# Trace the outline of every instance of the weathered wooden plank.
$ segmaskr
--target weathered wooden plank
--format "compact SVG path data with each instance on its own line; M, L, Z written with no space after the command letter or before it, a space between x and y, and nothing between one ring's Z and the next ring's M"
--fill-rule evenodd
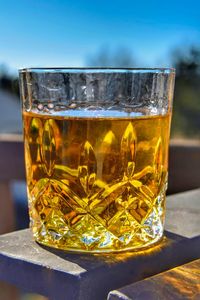
M191 144L174 144L170 145L169 154L169 181L168 194L171 194L180 192L193 189L200 187L200 144L192 144L192 141Z
M138 299L142 300L159 299L165 300L174 299L178 300L189 299L200 299L200 259L195 261L175 268L169 271L156 275L152 277L136 283L130 285L122 288L116 291L111 291L108 296L108 300L133 300Z
M40 246L33 241L29 229L0 236L0 279L14 284L26 290L36 292L45 295L54 299L87 300L94 299L99 300L105 299L108 292L112 290L142 279L195 259L199 256L200 241L199 237L193 239L181 238L177 238L171 234L175 239L166 239L159 245L151 249L141 252L137 254L133 252L119 254L101 255L72 254L68 252L60 251Z
M25 179L25 173L24 154L24 146L22 140L21 142L17 140L1 140L0 138L0 181L7 181L15 179Z
M3 300L19 300L20 298L20 292L17 288L17 287L14 286L4 282L0 282L0 299Z
M197 236L200 236L200 188L195 190L189 191L182 193L177 194L167 197L166 206L166 214L165 229L173 233L184 236L190 238Z
M10 189L9 182L0 182L0 234L1 234L13 231L15 228L15 217L14 204L11 193Z
M57 299L59 293L59 299L66 299L66 294L71 299L101 299L111 290L142 279L199 257L200 253L200 238L189 239L185 238L199 235L199 220L198 216L200 204L200 189L168 197L167 206L166 229L172 232L165 232L169 239L153 250L148 250L138 254L134 253L114 254L102 256L72 254L42 247L32 241L31 235L29 230L21 231L2 236L0 239L0 279L6 280L30 291L37 292ZM189 222L183 222L188 219L187 213L197 215L197 217L191 216ZM185 215L178 215L182 213Z

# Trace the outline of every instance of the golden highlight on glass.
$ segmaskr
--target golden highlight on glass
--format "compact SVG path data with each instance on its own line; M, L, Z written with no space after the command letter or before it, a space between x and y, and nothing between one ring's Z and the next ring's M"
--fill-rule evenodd
M165 196L167 181L168 153L174 74L172 69L53 69L26 69L20 71L21 87L21 95L23 103L23 111L26 169L29 204L30 222L34 237L40 243L61 249L90 252L110 252L144 248L157 242L162 238L165 210Z

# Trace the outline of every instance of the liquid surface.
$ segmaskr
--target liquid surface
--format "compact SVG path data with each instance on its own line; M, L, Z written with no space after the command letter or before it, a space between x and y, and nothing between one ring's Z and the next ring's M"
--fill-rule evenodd
M168 148L170 115L161 116L126 118L91 118L59 116L50 116L24 112L25 151L28 191L31 226L36 240L44 244L62 249L67 249L81 251L118 251L145 247L156 242L162 237L163 231L164 208L168 158Z

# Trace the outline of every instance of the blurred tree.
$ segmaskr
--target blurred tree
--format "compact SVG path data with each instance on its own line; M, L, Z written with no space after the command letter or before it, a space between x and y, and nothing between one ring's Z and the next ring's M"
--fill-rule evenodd
M193 47L189 49L188 53L178 51L174 52L173 59L176 70L176 77L174 99L174 106L172 122L172 136L199 137L200 137L200 49Z
M190 47L192 48L180 50L181 48L172 52L172 63L176 70L176 77L174 97L174 105L172 123L172 137L200 137L200 49L197 47ZM115 51L111 52L109 48L104 46L100 50L96 55L90 56L89 55L85 65L95 67L99 66L104 67L135 67L136 65L131 52L129 49L121 47Z
M172 137L200 137L200 48L196 47L192 47L187 51L186 49L180 50L180 49L173 51L172 59L173 65L176 69L176 77L174 97L174 105L172 123ZM95 67L99 66L104 67L135 67L136 63L130 50L126 48L122 47L114 51L110 51L109 47L102 47L96 55L88 56L86 61L86 65ZM8 69L3 63L0 67L0 88L6 90L19 96L19 89L18 78L9 74Z
M120 47L114 51L110 51L110 50L107 46L103 46L97 54L89 56L86 60L86 64L87 66L96 67L133 67L135 66L135 62L133 58L132 54L130 50L124 47Z

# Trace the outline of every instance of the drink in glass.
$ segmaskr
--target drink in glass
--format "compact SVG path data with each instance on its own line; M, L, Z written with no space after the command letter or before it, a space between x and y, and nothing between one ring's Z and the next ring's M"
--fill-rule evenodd
M174 74L174 69L22 69L20 74L23 109L25 152L30 221L34 237L39 243L62 249L86 252L108 252L140 249L154 244L162 238L165 210L165 197L167 182L168 160L168 148L170 128Z

